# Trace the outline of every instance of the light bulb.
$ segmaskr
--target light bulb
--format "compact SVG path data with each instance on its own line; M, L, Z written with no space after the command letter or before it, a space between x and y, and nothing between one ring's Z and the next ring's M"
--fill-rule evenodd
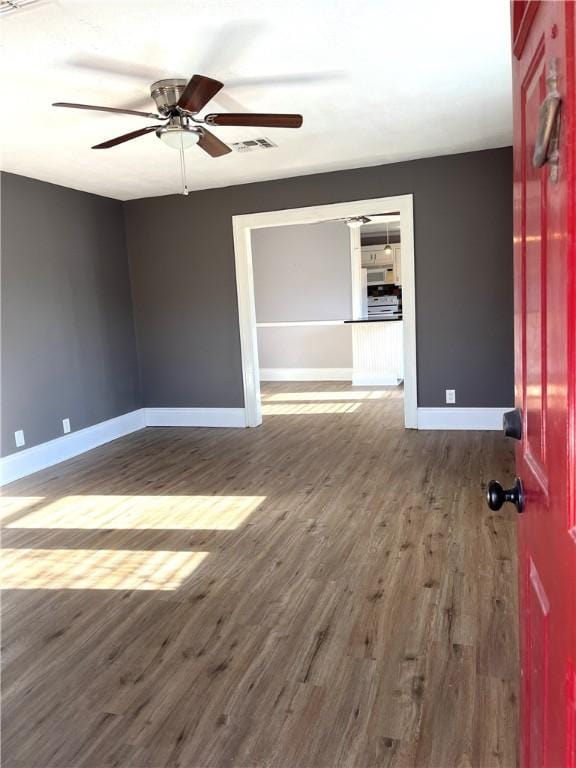
M189 128L182 128L178 126L164 126L156 131L158 137L169 147L178 150L182 147L185 149L195 145L200 140L200 133L196 130Z
M384 251L385 255L390 256L392 253L392 249L390 245L386 245L386 246L384 249Z

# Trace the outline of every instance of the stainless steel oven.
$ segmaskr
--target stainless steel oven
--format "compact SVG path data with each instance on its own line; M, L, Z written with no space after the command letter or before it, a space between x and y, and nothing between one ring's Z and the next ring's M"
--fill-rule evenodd
M367 310L368 316L375 316L395 318L401 314L401 306L399 297L395 295L384 295L382 296L378 296L368 297Z

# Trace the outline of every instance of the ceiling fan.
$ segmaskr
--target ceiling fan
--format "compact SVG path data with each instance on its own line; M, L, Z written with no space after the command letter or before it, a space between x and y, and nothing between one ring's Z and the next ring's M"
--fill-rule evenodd
M203 75L194 75L189 81L173 78L156 81L150 87L150 93L159 113L146 112L127 109L62 102L56 102L52 106L101 111L138 116L164 121L161 125L151 125L108 140L92 147L92 149L107 149L147 134L153 132L168 146L180 150L184 183L184 194L188 193L185 180L184 150L196 144L210 156L217 157L230 153L231 148L204 126L238 126L288 128L299 128L304 120L300 114L248 113L212 113L201 119L196 116L223 87L223 83Z

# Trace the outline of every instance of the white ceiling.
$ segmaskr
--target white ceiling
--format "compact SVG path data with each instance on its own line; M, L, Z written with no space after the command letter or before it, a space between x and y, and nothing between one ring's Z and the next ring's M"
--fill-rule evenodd
M121 199L172 194L181 190L178 154L161 143L153 133L109 150L91 151L93 144L152 123L144 118L53 108L54 100L144 109L155 106L146 100L152 80L203 74L222 80L227 87L208 106L207 111L259 111L302 112L305 123L300 130L214 127L214 132L227 143L266 135L279 147L212 159L196 147L186 151L188 184L193 190L507 145L511 143L511 83L508 3L498 0L469 1L455 0L150 0L39 0L35 5L1 16L2 54L0 86L3 170Z

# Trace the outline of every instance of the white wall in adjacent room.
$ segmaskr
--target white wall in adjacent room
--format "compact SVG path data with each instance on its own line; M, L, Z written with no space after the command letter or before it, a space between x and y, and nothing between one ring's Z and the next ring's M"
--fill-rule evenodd
M344 222L327 222L316 224L266 228L252 231L252 244L255 299L257 324L268 324L258 328L259 360L261 369L347 369L352 367L352 344L350 327L345 325L321 325L317 323L350 319L352 311L350 239L348 228ZM270 324L288 322L306 323L295 326L275 326Z

